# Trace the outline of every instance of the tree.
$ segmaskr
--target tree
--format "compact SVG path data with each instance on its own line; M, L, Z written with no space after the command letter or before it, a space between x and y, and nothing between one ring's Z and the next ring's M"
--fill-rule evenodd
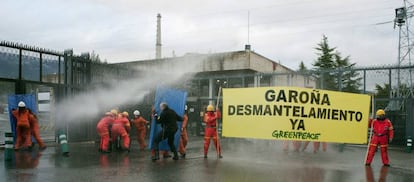
M376 100L377 100L375 105L377 106L374 108L381 108L385 109L387 107L388 103L388 101L386 100L381 100L384 99L388 99L390 98L390 94L391 88L389 84L386 84L382 85L376 84L375 87L375 92L376 90L375 96Z
M347 92L352 92L356 93L360 92L361 82L362 78L360 77L359 73L354 70L356 63L350 63L350 56L342 57L340 52L336 50L336 47L331 48L328 42L328 38L324 35L321 41L316 48L318 57L316 61L313 64L313 68L315 75L319 82L319 86L321 89L334 90L339 90Z
M319 81L319 87L322 89L332 90L336 90L337 89L333 75L330 71L334 69L335 69L335 65L333 57L334 57L336 48L332 48L329 46L327 37L324 34L322 40L318 45L319 46L315 48L317 52L318 57L316 61L313 64L314 69L315 73L315 77L317 77Z
M99 54L95 53L95 51L93 50L90 56L90 60L95 63L101 63L101 58L100 60Z
M297 71L303 73L308 71L307 67L306 66L302 60L299 65L299 70Z
M362 85L361 81L363 77L360 77L359 73L354 70L356 63L350 63L349 59L351 58L348 56L344 58L342 58L340 53L336 52L334 56L335 62L335 66L337 70L336 78L336 85L338 86L338 90L347 92L358 93L360 92L360 88Z

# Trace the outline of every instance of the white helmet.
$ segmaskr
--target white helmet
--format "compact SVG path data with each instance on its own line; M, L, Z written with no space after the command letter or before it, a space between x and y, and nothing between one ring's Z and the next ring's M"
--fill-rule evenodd
M136 116L139 116L140 115L140 111L136 110L132 113Z
M26 107L26 104L22 101L21 100L18 104L18 107Z

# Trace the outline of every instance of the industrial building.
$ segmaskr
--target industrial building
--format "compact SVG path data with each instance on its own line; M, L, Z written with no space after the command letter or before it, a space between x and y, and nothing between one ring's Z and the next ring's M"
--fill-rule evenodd
M192 67L190 72L192 76L184 80L181 87L189 92L189 96L188 100L191 102L197 102L202 105L207 105L211 100L215 100L217 96L218 87L229 88L262 87L267 86L290 86L312 88L316 88L316 81L312 76L301 74L278 63L255 52L250 50L250 46L246 46L245 50L239 51L207 54L189 53L183 56L179 57L134 61L115 64L122 67L134 68L140 70L151 70L166 64L178 64L193 63L197 66Z
M191 64L196 65L189 68L181 68L190 70L186 70L190 76L184 78L181 83L176 83L175 87L188 91L188 97L187 102L190 109L189 114L193 121L189 124L196 130L190 130L191 133L197 134L203 131L200 127L204 110L207 105L213 103L217 100L219 87L228 88L263 87L268 86L290 86L312 88L316 88L316 82L315 78L309 75L299 73L257 53L251 50L247 44L245 50L239 51L208 54L189 53L183 56L177 57L143 60L120 63L114 64L120 67L131 68L141 71L153 70L164 65L172 64L185 65ZM142 104L149 108L153 102L152 97L147 97Z

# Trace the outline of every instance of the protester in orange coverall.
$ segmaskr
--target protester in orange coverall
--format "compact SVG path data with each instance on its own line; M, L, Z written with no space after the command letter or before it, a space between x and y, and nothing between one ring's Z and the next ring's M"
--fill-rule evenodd
M129 133L130 129L130 125L128 117L129 116L128 112L124 112L120 114L118 114L118 116L114 121L113 125L112 126L112 141L116 141L117 137L120 136L122 140L122 149L128 151L129 153L130 142Z
M181 130L181 135L179 149L179 153L180 153L182 158L185 158L186 154L186 148L188 141L187 127L188 121L188 117L187 104L185 107L185 113L184 113L182 125Z
M110 126L113 124L114 120L114 114L110 112L107 112L103 118L98 122L97 127L97 131L100 137L100 145L99 149L101 152L108 153L110 152L109 148L110 138Z
M376 116L377 118L373 120L371 119L369 122L369 128L373 127L373 132L369 147L368 152L367 158L365 163L368 167L370 165L372 161L376 151L378 145L380 146L381 150L381 155L382 161L384 166L390 166L389 163L388 152L387 154L388 143L392 141L393 137L394 137L393 126L390 120L385 117L385 111L381 109L376 112Z
M18 104L18 109L13 109L12 114L13 116L16 120L16 135L15 150L24 149L30 149L32 144L31 140L31 136L30 119L34 119L31 116L30 111L26 108L26 104L22 101L21 100Z
M135 127L137 131L137 138L140 148L140 150L144 150L145 149L147 145L146 146L145 140L147 129L147 125L149 122L142 117L140 112L137 110L135 110L133 114L134 114L135 118L132 121L132 123Z
M31 134L35 139L36 141L39 145L39 149L43 150L46 149L46 146L40 136L39 126L37 116L29 110L30 113L29 120L31 130Z
M208 151L210 143L211 138L213 138L214 143L219 155L219 158L222 158L221 151L220 143L218 142L217 123L217 119L220 119L221 117L219 110L215 111L214 110L214 106L212 105L208 105L207 110L207 112L205 113L203 121L206 123L205 131L204 144L204 158L207 158Z

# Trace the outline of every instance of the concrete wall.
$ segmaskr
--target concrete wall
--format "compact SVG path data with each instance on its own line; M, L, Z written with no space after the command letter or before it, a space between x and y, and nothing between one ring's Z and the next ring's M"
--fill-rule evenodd
M249 67L249 63L248 54L244 51L238 51L240 52L235 52L223 53L208 55L203 59L203 67L198 71L203 72L223 71L230 70L239 70L252 69L250 68Z
M312 88L316 88L316 82L315 78L312 77L307 75L303 75L295 73L291 73L293 74L285 74L277 75L273 76L273 82L274 86L288 86L299 87Z
M261 84L259 85L276 86L292 86L314 88L316 84L314 79L310 77L302 75L259 54L252 51L235 51L237 52L232 52L209 54L192 54L194 53L187 54L181 57L167 58L156 60L149 60L121 63L116 64L139 70L144 70L146 71L162 67L173 68L178 66L176 65L189 65L191 72L198 73L207 77L212 76L211 73L219 74L225 77L240 75L239 71L248 72L251 74L257 73L258 74L262 73L268 75L272 75L270 81L266 81L267 84ZM256 79L260 81L260 78Z
M150 70L160 66L167 66L171 67L175 65L192 65L193 71L198 73L201 72L215 72L219 71L242 70L251 70L259 72L269 73L273 72L273 67L280 69L281 72L285 72L288 70L286 68L279 65L271 60L264 57L253 52L247 51L239 51L235 52L220 53L210 54L186 54L185 56L172 58L166 58L158 60L148 60L129 62L123 63L119 63L116 65L127 66L130 68L134 68L142 70Z

